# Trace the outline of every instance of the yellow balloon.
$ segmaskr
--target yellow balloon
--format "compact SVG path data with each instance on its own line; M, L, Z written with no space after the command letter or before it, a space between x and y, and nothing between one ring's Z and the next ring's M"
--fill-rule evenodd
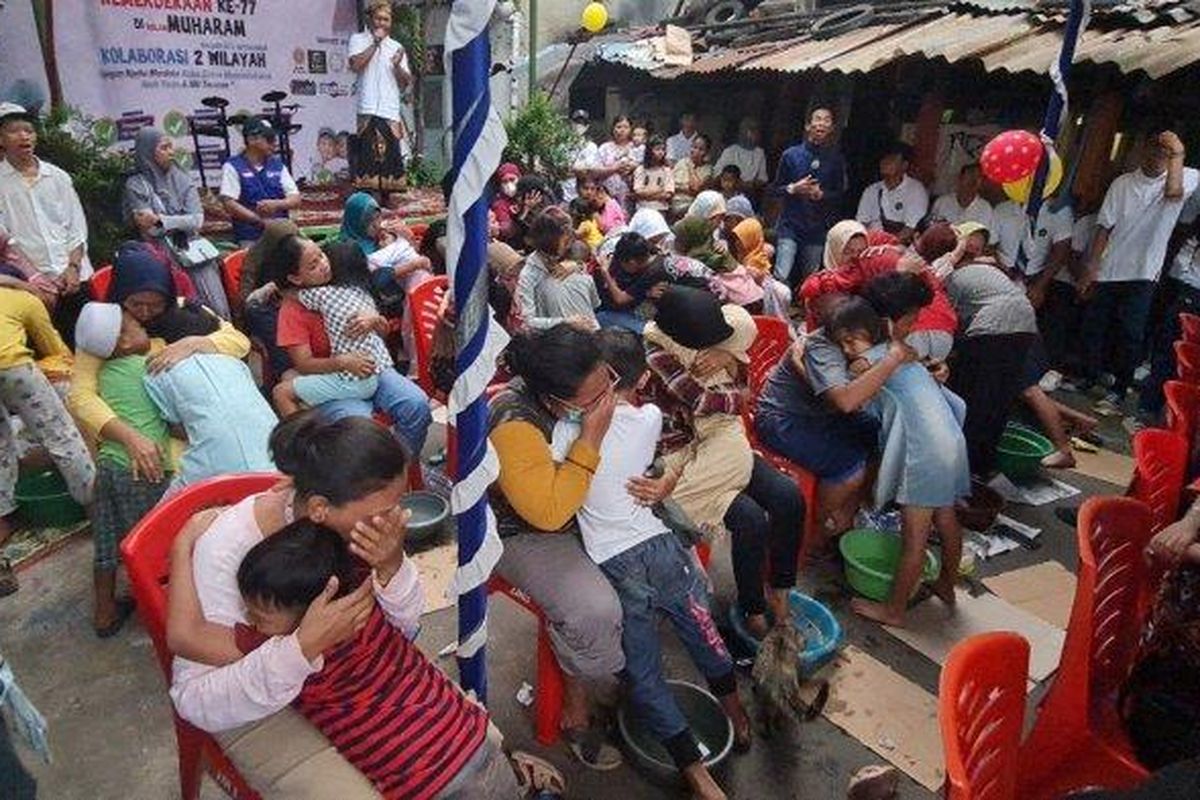
M606 25L608 21L608 13L606 8L601 2L591 2L584 9L582 13L581 22L583 28L592 33L596 33L602 30Z
M1050 197L1057 189L1061 183L1064 175L1064 167L1061 158L1054 150L1049 150L1050 163L1043 194L1044 199ZM1021 180L1002 184L1002 188L1007 196L1016 203L1023 205L1027 203L1032 189L1034 174Z

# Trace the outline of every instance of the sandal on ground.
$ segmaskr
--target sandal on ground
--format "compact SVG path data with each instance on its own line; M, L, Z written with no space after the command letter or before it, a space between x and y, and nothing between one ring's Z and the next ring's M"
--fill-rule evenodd
M120 598L116 600L117 613L113 620L107 625L102 627L93 627L98 638L103 639L107 639L116 635L121 629L133 613L135 609L135 602L130 598Z
M570 751L584 766L597 771L608 771L622 766L623 760L618 750L605 742L601 731L595 728L585 729L563 729L562 736Z
M524 798L540 793L565 794L566 782L561 772L548 761L522 751L513 751L509 757Z
M0 560L0 597L5 597L15 593L19 588L19 583L12 565L8 559Z

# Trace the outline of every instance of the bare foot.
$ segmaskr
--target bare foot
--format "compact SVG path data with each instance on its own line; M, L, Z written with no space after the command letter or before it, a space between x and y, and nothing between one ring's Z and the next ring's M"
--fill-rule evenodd
M1068 469L1076 467L1076 460L1069 448L1066 450L1060 450L1050 454L1043 458L1040 462L1042 466L1053 469Z
M683 774L692 792L692 797L696 800L726 800L727 796L715 781L702 763L697 763L684 768Z
M866 618L889 626L904 627L904 613L892 610L889 606L859 598L854 598L851 603L851 607L854 612Z
M956 604L957 599L956 594L955 581L952 577L946 578L940 578L931 585L933 593L944 603L953 608Z

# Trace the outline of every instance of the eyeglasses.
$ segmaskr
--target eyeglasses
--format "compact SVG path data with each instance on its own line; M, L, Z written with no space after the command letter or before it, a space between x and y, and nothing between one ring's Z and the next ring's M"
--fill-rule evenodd
M609 377L609 382L606 388L590 400L581 405L554 395L550 396L565 408L570 415L581 418L596 408L603 399L617 388L621 379L611 365L605 364Z

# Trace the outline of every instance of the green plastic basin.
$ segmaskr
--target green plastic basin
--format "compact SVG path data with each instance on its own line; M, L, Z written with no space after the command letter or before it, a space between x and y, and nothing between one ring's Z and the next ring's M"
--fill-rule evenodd
M16 484L15 495L19 511L25 523L33 527L48 528L62 528L74 525L86 519L86 512L70 495L64 480L56 470L50 469L23 475Z
M844 559L846 579L854 591L872 600L883 602L889 598L895 573L902 549L902 541L900 535L868 529L857 529L846 532L839 540L839 549ZM927 548L922 575L923 581L931 581L937 577L940 567L939 558Z
M1055 451L1051 441L1037 432L1020 425L1009 423L1001 437L997 450L997 466L1002 473L1011 480L1021 480L1031 478L1039 471L1041 460Z

